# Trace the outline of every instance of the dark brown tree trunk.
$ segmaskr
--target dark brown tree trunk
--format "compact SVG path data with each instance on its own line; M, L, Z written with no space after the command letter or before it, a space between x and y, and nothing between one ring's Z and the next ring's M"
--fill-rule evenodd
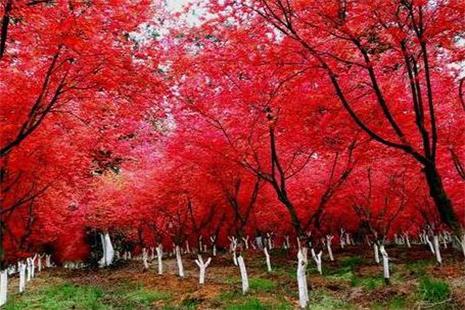
M305 238L305 233L303 229L299 219L296 211L293 205L289 200L286 195L278 194L279 199L284 205L288 211L291 218L291 223L295 230L295 231L299 238Z
M447 194L444 188L441 177L439 173L434 165L426 165L424 169L425 176L427 181L431 196L435 203L436 208L440 216L442 221L452 229L456 235L461 236L462 228L458 218L453 208L452 203Z

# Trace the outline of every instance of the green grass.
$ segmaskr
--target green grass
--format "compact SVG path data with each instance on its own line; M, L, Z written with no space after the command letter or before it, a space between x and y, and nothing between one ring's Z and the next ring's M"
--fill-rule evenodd
M419 291L420 298L425 302L432 304L435 304L443 302L449 299L451 292L449 286L446 282L439 280L435 280L428 277L425 277L420 280Z
M244 295L238 291L234 290L229 290L223 292L216 297L217 300L221 302L229 302L235 300L240 297Z
M273 266L273 269L272 274L283 276L293 280L297 279L296 278L296 266L295 266L291 264L288 264L284 265L279 265Z
M325 270L324 274L326 274L328 279L333 280L339 280L343 281L352 282L355 287L354 278L355 280L354 268L363 263L362 258L358 256L351 257L345 258L341 261L341 267L337 269L331 269Z
M381 277L362 277L364 278L353 276L351 280L351 282L352 286L363 287L368 290L372 290L382 286L384 285L384 279Z
M358 256L354 256L352 257L344 258L341 262L341 266L344 267L349 268L352 270L357 266L362 264L363 262L362 258Z
M141 286L131 285L126 283L115 286L114 290L110 289L106 290L90 285L80 285L69 283L65 283L48 287L35 291L28 291L24 294L20 296L16 295L10 299L9 303L5 306L4 310L42 309L53 310L72 309L81 310L120 309L153 309L152 304L156 301L163 300L167 300L171 297L168 293L148 290Z
M104 292L99 288L91 286L80 286L68 283L52 286L34 292L30 291L19 298L17 297L13 297L4 309L8 310L33 309L62 310L63 309L108 309L103 302Z
M251 278L250 277L249 282L250 289L257 291L265 292L269 292L276 288L276 284L272 281L267 279L259 278Z
M245 301L241 303L229 305L226 309L229 310L256 310L267 309L258 299L254 298L250 298Z
M225 309L230 310L290 310L294 308L289 304L285 302L278 304L265 304L256 298L248 297L241 301L233 304L228 305Z
M152 291L146 289L142 287L137 288L129 291L125 291L120 295L125 309L139 309L142 307L146 308L150 308L150 307L154 302L162 300L167 300L170 298L170 294L166 292Z
M373 309L378 310L384 310L388 309L391 310L395 310L408 309L407 304L407 302L405 298L401 296L396 296L391 299L386 303L377 303L372 306Z
M333 280L346 281L351 282L354 278L355 276L353 272L349 270L342 270L338 272L334 272L327 276L328 279Z
M418 260L416 261L407 263L405 266L407 270L416 276L425 276L426 274L426 267L430 265L432 263L428 260Z
M325 310L354 309L349 304L340 299L327 294L326 292L317 290L310 292L310 296L309 309L314 310Z
M187 310L196 309L199 304L201 304L202 301L198 299L194 298L186 298L188 299L184 299L181 303L181 308Z

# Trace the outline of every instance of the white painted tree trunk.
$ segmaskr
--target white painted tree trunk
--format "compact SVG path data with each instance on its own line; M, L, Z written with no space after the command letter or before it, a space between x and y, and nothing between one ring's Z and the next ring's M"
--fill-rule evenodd
M444 233L442 236L442 240L444 249L447 249L448 248L447 241L447 237Z
M31 263L31 278L34 278L35 276L35 262L38 256L36 253L31 259L30 261Z
M216 248L216 236L210 236L210 240L212 245L212 255L215 256L216 256L217 249Z
M322 274L322 251L320 251L317 255L315 252L313 248L311 250L312 257L315 262L317 267L317 271L321 274Z
M330 257L330 261L334 261L334 258L332 250L332 241L334 237L335 236L329 235L327 235L326 238L326 244L329 257Z
M340 230L340 246L343 250L345 246L345 231L342 227Z
M21 262L18 263L19 273L19 293L23 293L25 291L26 283L26 264Z
M284 238L284 243L283 245L284 249L289 249L290 247L290 242L289 237L287 234Z
M246 238L243 237L242 239L246 250L250 249L249 248L249 236L244 237Z
M436 260L439 265L442 265L442 258L440 250L439 236L436 233L433 237L434 255L435 253Z
M110 236L108 232L105 233L100 235L101 237L102 244L103 256L100 260L99 263L100 267L105 267L111 265L113 261L114 255L114 248L113 248Z
M410 242L409 235L406 233L404 234L405 238L406 244L408 248L411 248L411 244Z
M184 269L182 261L181 253L180 248L178 245L176 245L175 250L176 256L176 260L178 269L178 273L179 277L184 278Z
M8 284L8 271L6 270L2 270L0 273L0 307L4 305L5 304L7 300Z
M380 244L379 250L382 256L383 264L383 275L386 283L389 283L390 281L389 259L388 253L387 253L383 244L381 246Z
M144 268L144 270L148 270L149 269L148 258L148 252L145 247L144 249L143 247L142 252L142 257Z
M240 254L237 259L241 275L242 287L242 293L245 294L248 292L249 288L249 283L246 268L244 260L242 256Z
M232 253L233 257L233 262L236 267L238 264L236 252L237 246L237 238L233 237L229 237L230 243L230 249Z
M159 244L156 249L157 254L158 268L158 273L159 275L163 274L163 262L162 264L163 252L162 246L163 245Z
M374 253L374 258L376 263L378 264L380 263L379 250L378 244L375 242L373 243Z
M26 281L29 282L31 280L32 276L32 269L31 262L30 258L27 258L26 261Z
M150 260L154 260L155 258L155 249L154 247L150 247L150 254L151 252L150 256Z
M203 238L201 235L198 239L198 253L200 253L204 250L203 243Z
M461 238L458 236L456 236L456 238L462 250L462 253L465 258L465 233Z
M270 256L268 250L266 246L264 248L265 259L266 258L267 271L270 272L272 271Z
M38 272L41 272L42 270L42 259L43 255L39 255L38 258Z
M51 260L51 256L50 254L46 254L45 257L46 263L45 261L45 266L48 268L52 267Z
M301 308L306 308L308 304L309 300L308 291L308 287L306 273L306 268L308 263L307 254L308 249L304 247L305 248L299 248L297 256L298 260L297 271L297 276L299 295L299 304Z
M434 246L432 242L430 240L428 235L427 234L424 238L430 249L431 253L435 254Z
M273 249L274 247L273 241L272 236L273 238L272 234L268 233L267 234L267 241L266 243L268 244L265 244L265 248L267 246L270 248L268 249Z
M205 279L206 269L207 268L211 261L211 257L208 258L206 262L204 262L202 257L199 253L198 258L199 259L195 260L195 261L199 268L199 284L201 284L201 285L205 283Z
M186 253L190 254L190 251L189 240L186 240L185 245L186 243Z

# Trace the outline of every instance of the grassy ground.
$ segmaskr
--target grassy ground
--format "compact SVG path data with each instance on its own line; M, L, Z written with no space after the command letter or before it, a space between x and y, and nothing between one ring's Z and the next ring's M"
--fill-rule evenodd
M250 292L245 296L241 294L241 286L238 268L233 265L229 256L225 255L214 258L211 265L207 270L207 284L202 287L197 284L197 268L193 261L193 257L184 257L187 277L182 280L175 276L176 269L173 259L166 260L166 274L161 276L155 274L155 270L143 272L141 262L135 261L109 269L93 271L82 270L74 271L57 268L46 271L30 282L25 295L10 294L8 303L4 309L48 309L201 309L297 309L297 289L294 256L280 250L274 250L272 254L273 272L267 273L262 253L246 253L245 258L250 279ZM446 266L436 267L430 253L421 247L408 250L399 248L387 249L393 258L391 284L387 287L383 281L381 267L372 263L371 252L354 248L343 251L336 252L337 261L332 263L324 262L323 277L318 274L311 261L309 265L309 282L312 287L310 294L310 309L465 309L465 266L458 253L444 252ZM10 290L16 290L17 279L10 279Z

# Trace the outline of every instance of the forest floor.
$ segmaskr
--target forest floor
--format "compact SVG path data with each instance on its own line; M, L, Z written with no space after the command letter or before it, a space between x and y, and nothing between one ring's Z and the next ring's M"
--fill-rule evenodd
M174 259L165 259L165 275L157 275L153 263L150 271L144 272L140 261L133 261L102 270L69 270L61 268L54 268L44 271L31 281L24 295L10 294L6 309L60 309L250 309L298 309L296 271L296 259L283 250L278 249L271 252L273 272L267 273L264 257L261 252L249 252L244 255L251 289L247 295L242 295L239 269L233 265L230 255L225 254L215 257L207 270L206 285L198 286L198 269L194 262L195 255L183 257L187 277L181 280L176 275L176 268ZM382 277L382 267L373 263L372 252L353 247L343 250L335 250L336 262L323 262L323 275L319 275L314 267L313 260L309 260L308 280L312 287L310 294L310 309L465 309L465 264L457 251L447 250L443 253L445 264L441 267L437 267L430 252L424 246L413 246L412 250L399 247L387 248L392 260L392 277L390 286L386 286ZM11 278L10 290L17 290L17 278Z

